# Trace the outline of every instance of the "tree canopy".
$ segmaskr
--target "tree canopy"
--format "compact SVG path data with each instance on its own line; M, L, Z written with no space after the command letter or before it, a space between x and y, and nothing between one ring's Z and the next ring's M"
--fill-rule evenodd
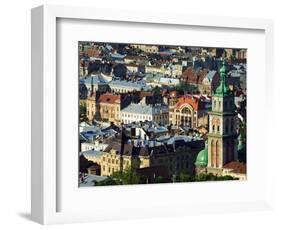
M113 67L113 73L115 77L120 78L122 79L126 77L127 73L127 69L125 65L121 64L117 64L117 65Z
M190 84L186 82L180 82L180 84L178 84L175 88L175 90L188 93L194 93L198 92L198 87L194 85Z

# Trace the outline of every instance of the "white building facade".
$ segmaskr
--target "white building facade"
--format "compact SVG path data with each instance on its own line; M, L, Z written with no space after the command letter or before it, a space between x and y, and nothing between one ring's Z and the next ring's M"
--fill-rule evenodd
M131 104L125 108L121 110L121 119L124 124L127 124L135 122L146 121L154 121L159 124L165 125L168 124L169 119L168 112L168 107L165 105L151 105L135 104Z

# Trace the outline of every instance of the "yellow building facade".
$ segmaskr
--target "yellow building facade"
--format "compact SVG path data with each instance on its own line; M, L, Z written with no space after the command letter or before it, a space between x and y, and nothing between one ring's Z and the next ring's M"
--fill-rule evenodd
M112 149L108 152L104 152L100 159L99 163L101 167L101 176L112 176L114 172L125 170L127 168L145 168L159 166L165 166L167 169L169 175L178 174L182 172L193 174L194 166L193 162L197 153L198 152L187 147L178 148L176 152L170 152L158 154L138 155L135 156L131 155L120 155L117 150Z

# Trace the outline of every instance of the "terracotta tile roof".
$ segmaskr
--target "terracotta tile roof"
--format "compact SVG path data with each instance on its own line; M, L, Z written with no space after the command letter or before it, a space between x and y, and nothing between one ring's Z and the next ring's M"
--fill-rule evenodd
M186 96L181 96L178 100L178 101L175 106L175 109L180 108L185 104L188 104L196 111L205 109L205 102L199 97L194 96L190 95L184 95Z
M101 52L102 51L96 48L89 48L85 50L85 52L89 57L100 56Z
M195 84L201 84L206 75L207 75L208 71L207 69L203 69L194 70L193 67L189 67L183 72L182 77L182 79L188 83Z
M143 97L151 96L155 95L151 92L147 91L141 91L139 96L141 100Z
M120 95L117 95L109 93L104 93L106 94L102 94L99 98L98 100L100 104L101 103L105 103L112 104L119 103L120 101Z
M232 169L232 172L237 173L238 173L246 174L246 164L242 162L236 161L232 161L228 163L223 166L223 168L230 169Z

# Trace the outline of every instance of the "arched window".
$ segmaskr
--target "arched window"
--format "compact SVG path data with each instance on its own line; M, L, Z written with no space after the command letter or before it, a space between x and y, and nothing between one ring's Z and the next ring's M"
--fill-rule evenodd
M219 167L220 165L221 159L220 157L221 153L220 155L221 150L221 146L220 141L216 141L216 167Z
M182 109L181 113L184 114L191 114L191 112L189 108L186 107Z
M211 167L214 167L215 165L215 155L216 151L215 147L216 147L213 139L211 142Z
M214 100L214 110L216 110L216 100Z
M211 122L212 126L212 130L211 130L214 134L216 131L216 122L217 124L216 118L213 117Z

